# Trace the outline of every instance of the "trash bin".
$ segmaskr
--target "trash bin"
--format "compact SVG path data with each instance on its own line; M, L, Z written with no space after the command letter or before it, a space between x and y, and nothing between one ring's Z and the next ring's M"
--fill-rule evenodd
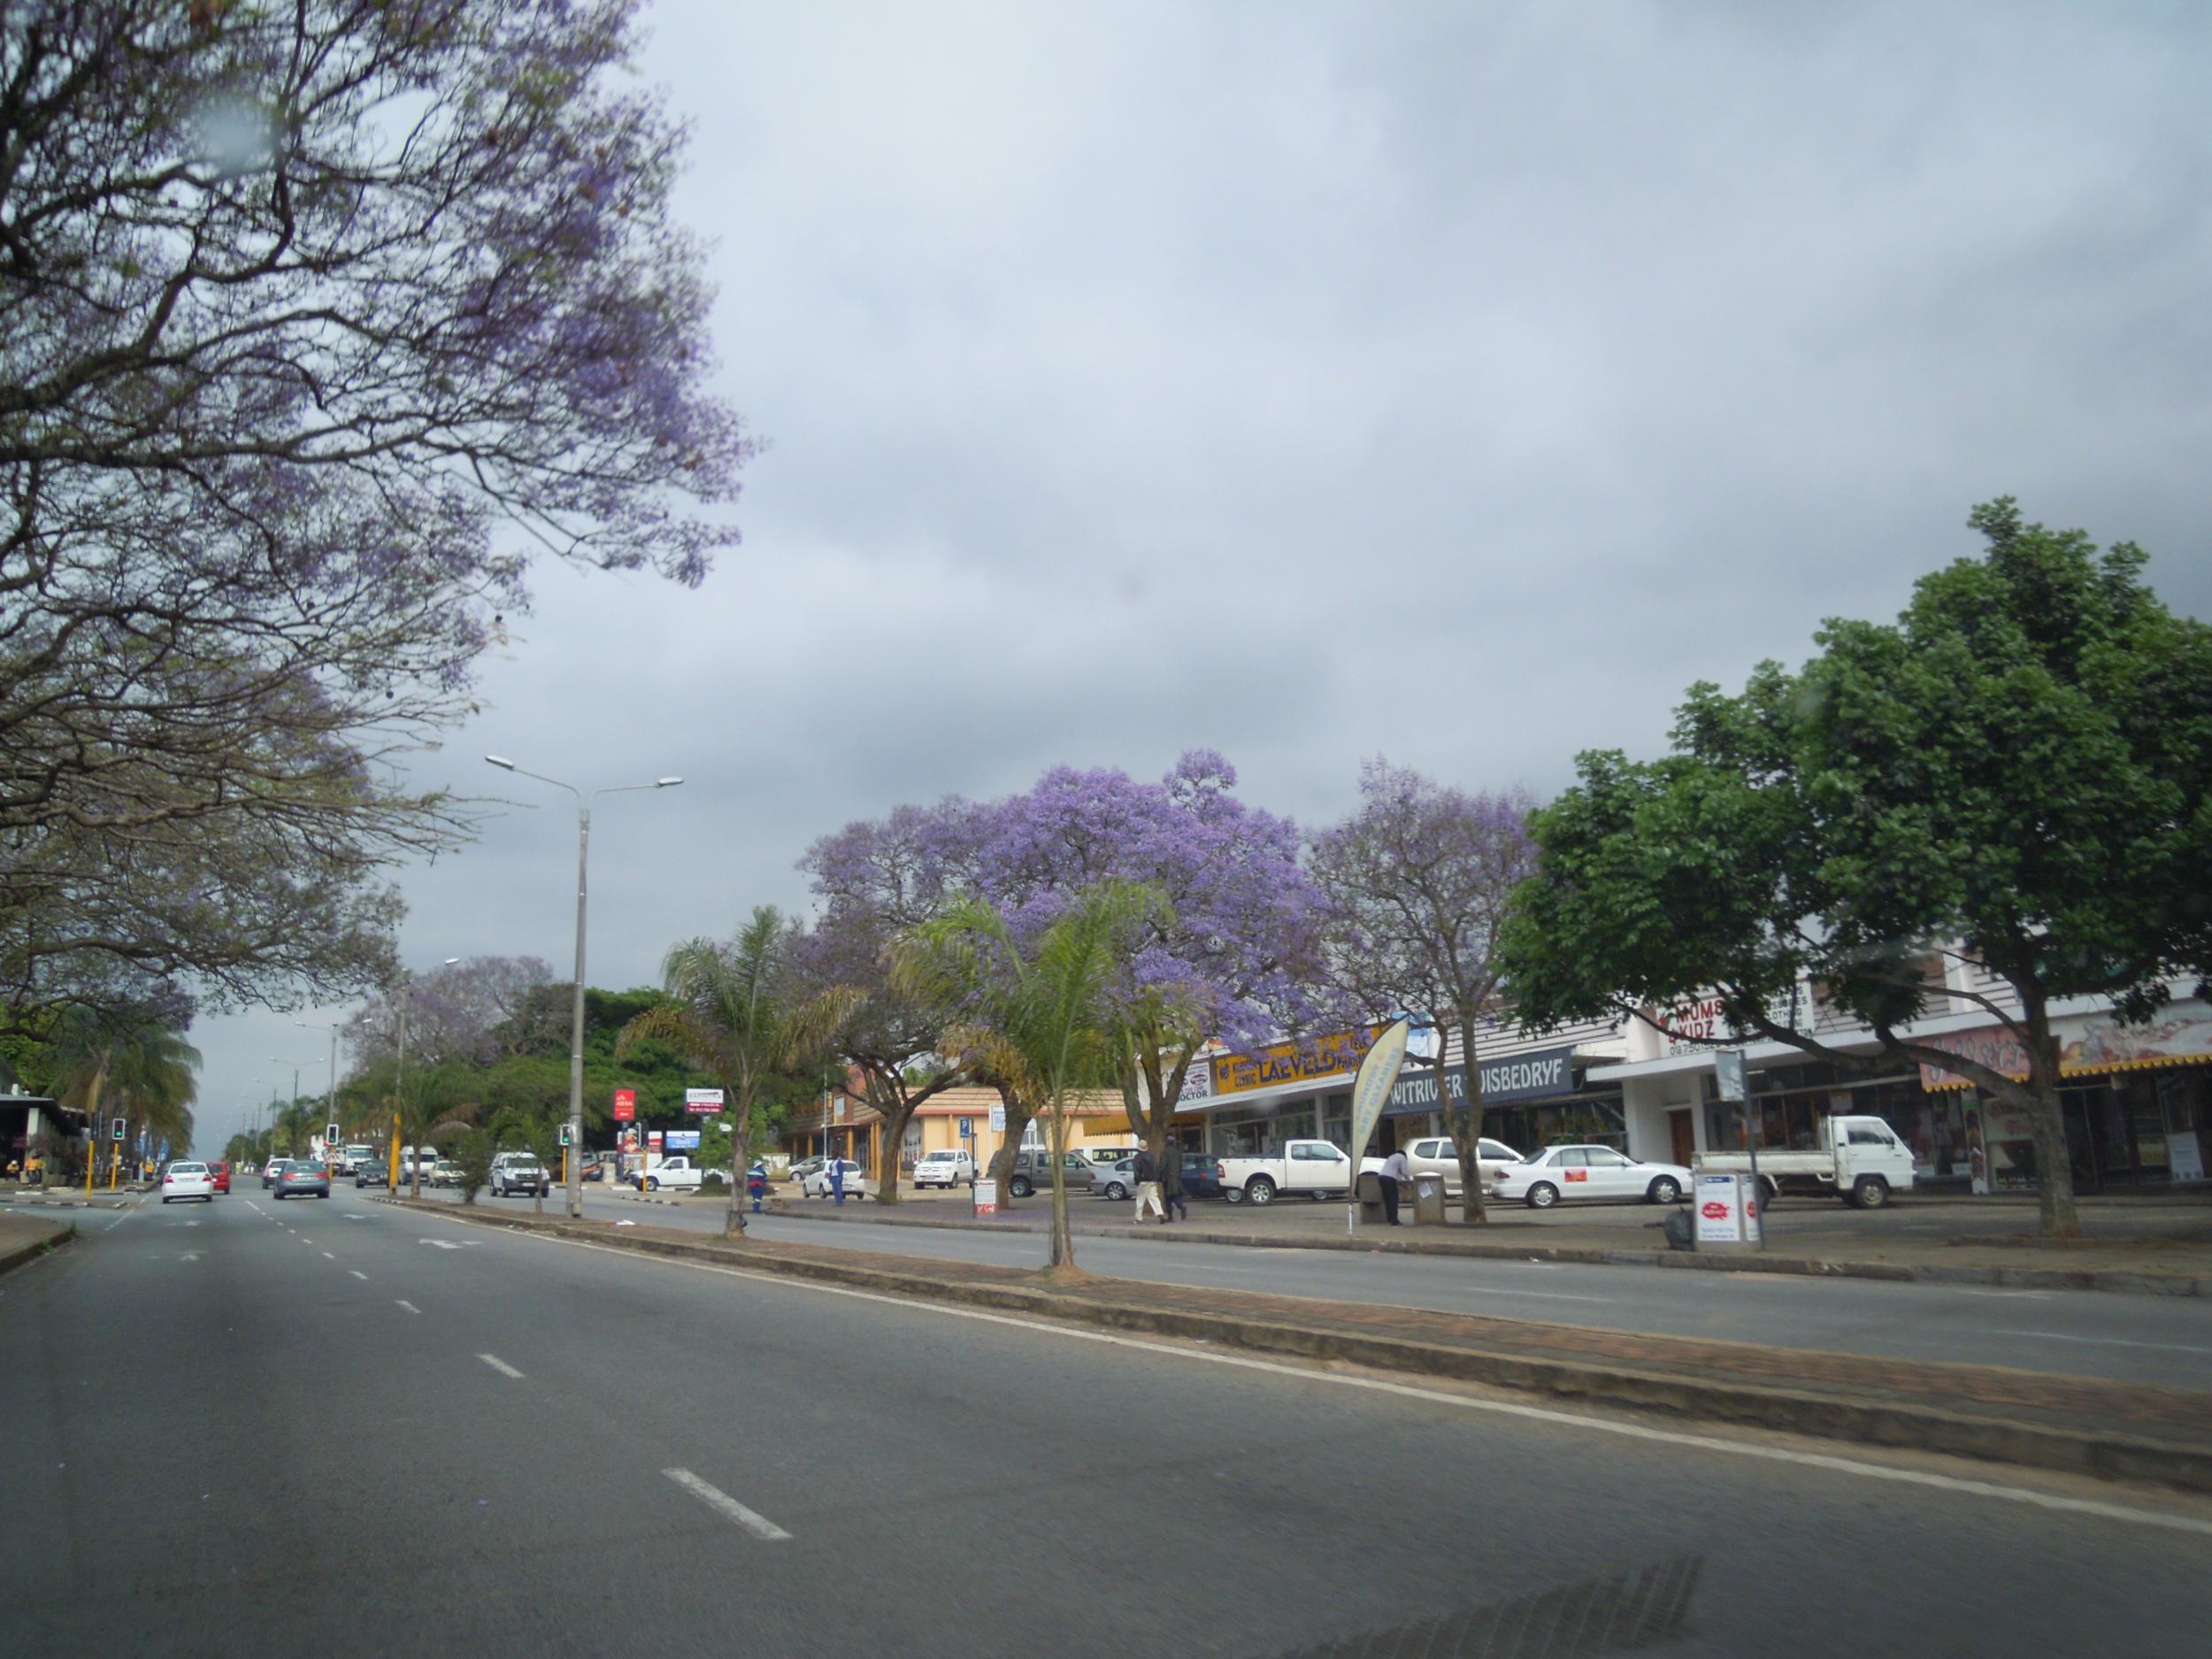
M1417 1225L1443 1225L1445 1217L1444 1182L1440 1176L1424 1174L1415 1177L1416 1187L1413 1218Z
M1694 1232L1692 1217L1686 1209L1676 1208L1669 1210L1663 1218L1662 1225L1668 1248L1676 1251L1690 1251L1694 1249Z
M1385 1220L1379 1176L1372 1171L1363 1171L1357 1177L1356 1194L1360 1225L1380 1225Z

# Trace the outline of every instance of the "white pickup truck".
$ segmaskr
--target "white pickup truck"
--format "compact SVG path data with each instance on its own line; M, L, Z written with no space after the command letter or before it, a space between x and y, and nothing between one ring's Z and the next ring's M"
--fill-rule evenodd
M1258 1206L1272 1202L1279 1194L1299 1193L1313 1199L1348 1194L1352 1182L1352 1162L1343 1150L1326 1140L1294 1140L1286 1142L1279 1156L1230 1157L1218 1162L1217 1172L1225 1198L1233 1204L1248 1201Z
M703 1171L687 1156L677 1156L659 1159L634 1179L641 1190L650 1191L663 1188L697 1191L703 1184Z
M1778 1192L1807 1192L1836 1195L1863 1210L1880 1208L1894 1192L1910 1191L1914 1178L1913 1153L1883 1118L1872 1116L1832 1116L1821 1120L1817 1151L1761 1150L1756 1162L1764 1199L1770 1203ZM1699 1172L1749 1173L1752 1160L1747 1152L1709 1152L1697 1155L1693 1164Z

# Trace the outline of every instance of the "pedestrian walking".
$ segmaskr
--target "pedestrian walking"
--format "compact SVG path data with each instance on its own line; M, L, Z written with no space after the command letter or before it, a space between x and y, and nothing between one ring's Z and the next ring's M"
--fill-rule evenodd
M1162 1225L1174 1219L1187 1220L1187 1210L1181 1175L1181 1154L1179 1148L1171 1148L1160 1167L1161 1188L1164 1205Z
M752 1214L761 1214L766 1190L766 1171L764 1166L757 1164L749 1168L747 1180Z
M830 1192L837 1207L841 1207L844 1201L844 1161L841 1158L832 1158L828 1165L828 1181Z
M1386 1157L1379 1174L1379 1185L1387 1224L1394 1226L1402 1225L1399 1218L1399 1182L1411 1179L1405 1151L1398 1148Z
M1137 1201L1133 1223L1142 1223L1149 1213L1156 1213L1164 1223L1167 1217L1163 1202L1157 1166L1148 1149L1140 1149L1133 1162L1133 1175L1137 1189Z

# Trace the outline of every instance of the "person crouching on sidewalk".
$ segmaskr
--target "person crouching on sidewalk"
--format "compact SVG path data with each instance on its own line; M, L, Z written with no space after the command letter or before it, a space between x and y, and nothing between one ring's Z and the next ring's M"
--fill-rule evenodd
M1402 1148L1392 1152L1385 1161L1379 1173L1379 1184L1386 1223L1394 1226L1402 1225L1399 1218L1400 1182L1411 1179L1406 1153Z

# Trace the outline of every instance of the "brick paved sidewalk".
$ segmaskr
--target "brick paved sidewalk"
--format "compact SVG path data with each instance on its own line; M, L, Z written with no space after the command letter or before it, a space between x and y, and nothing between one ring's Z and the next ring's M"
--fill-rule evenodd
M2147 1386L1981 1366L1900 1360L1082 1275L1064 1281L1041 1272L829 1247L705 1239L686 1229L495 1216L496 1224L927 1297L1016 1309L1134 1331L1210 1338L1250 1348L1478 1380L1817 1434L2161 1479L2212 1491L2212 1392Z

